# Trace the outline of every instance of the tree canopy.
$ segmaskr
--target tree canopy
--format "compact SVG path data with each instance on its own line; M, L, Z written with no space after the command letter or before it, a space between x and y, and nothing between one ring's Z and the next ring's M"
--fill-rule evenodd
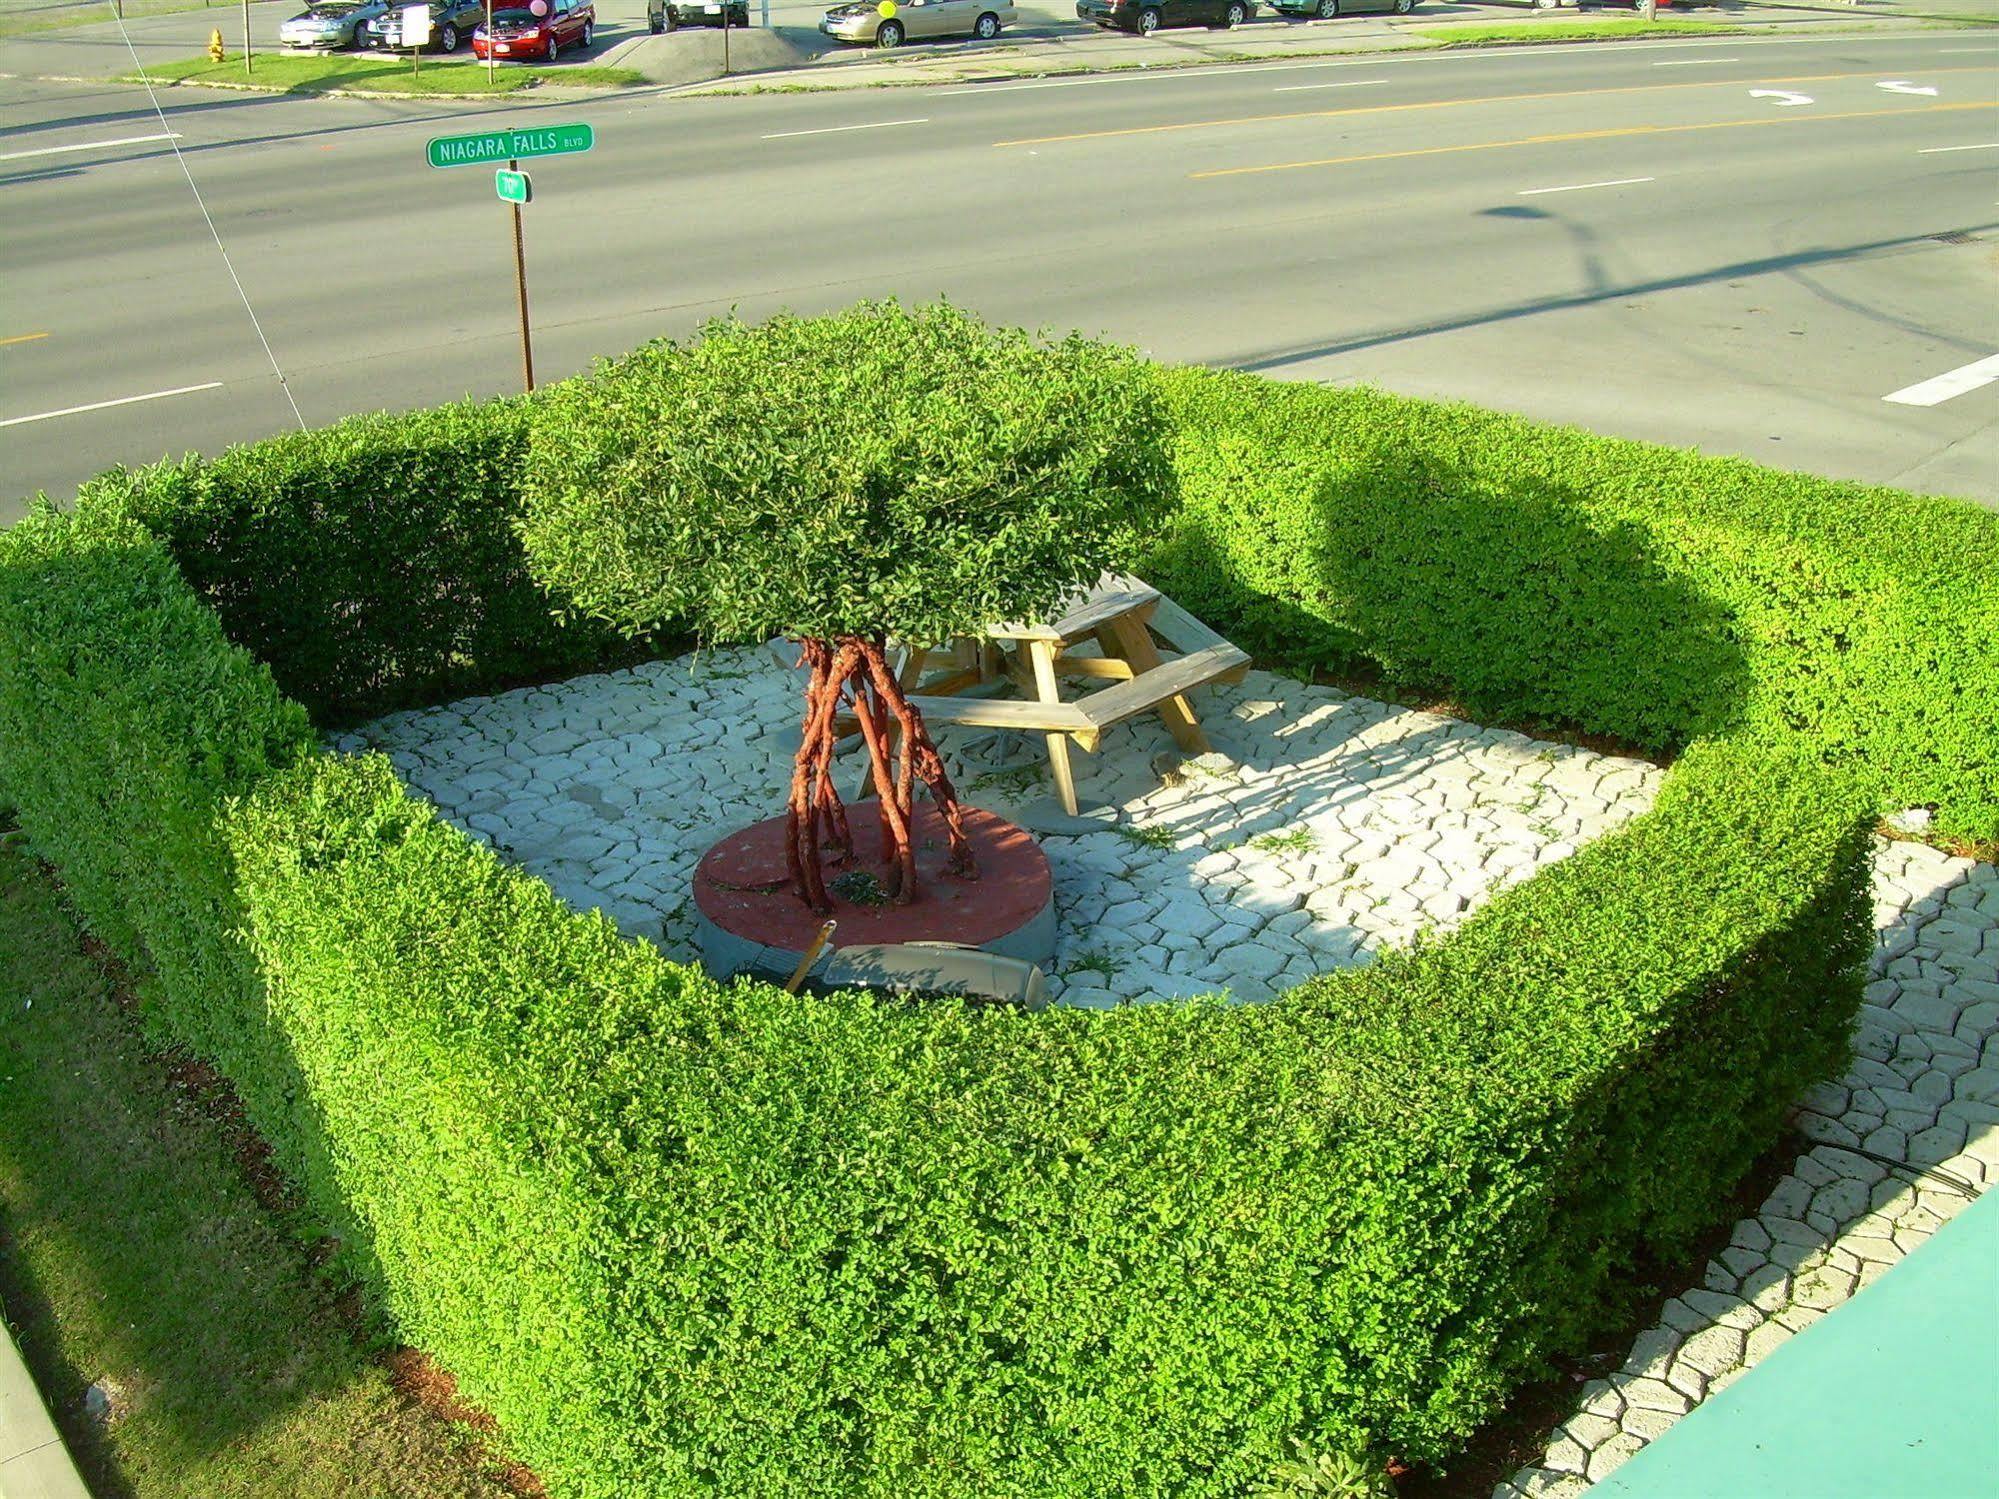
M997 620L1038 617L1105 568L1122 566L1171 493L1164 420L1149 367L1132 351L1074 336L1044 344L1019 331L994 329L946 303L910 309L882 301L821 318L778 317L759 326L718 319L687 343L658 340L549 391L532 436L520 534L536 576L574 608L633 632L679 624L715 641L885 635L936 641Z

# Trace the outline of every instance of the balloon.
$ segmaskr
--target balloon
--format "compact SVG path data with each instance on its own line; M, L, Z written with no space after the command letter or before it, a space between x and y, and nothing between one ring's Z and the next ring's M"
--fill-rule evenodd
M530 0L528 8L532 14L538 17L546 16L550 10L547 0Z

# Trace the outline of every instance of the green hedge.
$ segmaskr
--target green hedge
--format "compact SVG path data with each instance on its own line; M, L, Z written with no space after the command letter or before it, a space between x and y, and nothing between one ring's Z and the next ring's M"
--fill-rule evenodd
M1296 662L1371 663L1493 713L1548 718L1684 750L1654 812L1498 898L1452 937L1249 1009L1197 1003L1033 1016L719 985L627 942L438 820L378 759L319 755L286 683L328 718L590 660L600 644L551 624L525 587L507 528L523 405L387 418L99 481L73 517L42 511L0 537L0 784L98 934L141 971L163 1032L218 1061L399 1334L438 1356L557 1494L1238 1495L1300 1438L1444 1462L1512 1387L1616 1313L1633 1259L1673 1253L1709 1224L1797 1091L1843 1059L1869 927L1865 825L1884 794L1943 803L1951 827L1976 826L1988 795L1993 650L1977 568L1991 530L1950 508L1387 398L1171 374L1185 512L1154 573L1209 621ZM391 555L430 535L439 588Z
M326 728L467 693L622 665L657 653L654 641L630 642L597 623L559 620L528 572L513 528L534 400L517 398L353 418L322 430L288 434L231 449L212 462L190 459L104 474L81 488L78 509L130 515L160 537L191 584L214 607L231 639L271 665L281 686Z
M134 522L107 515L71 516L43 506L0 535L0 779L35 850L59 868L69 898L99 939L143 977L155 1033L217 1061L234 1080L262 1124L281 1116L293 1092L284 1043L270 1031L260 985L236 932L241 920L235 873L217 826L217 806L273 770L312 753L315 740L303 709L283 698L266 668L226 641L214 613L192 594L160 544Z
M255 795L232 828L254 951L340 1168L312 1194L344 1205L349 1244L406 1336L440 1356L561 1494L1234 1495L1268 1471L1293 1434L1442 1460L1541 1359L1597 1326L1631 1255L1674 1252L1707 1225L1799 1090L1842 1064L1871 933L1864 821L1850 792L1782 750L1725 744L1691 751L1652 815L1500 898L1449 941L1313 984L1270 1006L1169 1005L1033 1016L846 996L800 1002L765 984L724 988L628 943L433 817L379 758L314 761Z
M1802 733L1831 761L1859 769L1887 809L1935 804L1938 830L1977 842L1999 839L1999 517L1975 507L1539 425L1521 418L1364 390L1276 384L1253 376L1167 371L1183 503L1180 525L1150 563L1150 579L1245 646L1342 670L1375 667L1393 684L1452 693L1474 717L1541 721L1611 734L1654 750L1673 750L1703 735L1741 731Z

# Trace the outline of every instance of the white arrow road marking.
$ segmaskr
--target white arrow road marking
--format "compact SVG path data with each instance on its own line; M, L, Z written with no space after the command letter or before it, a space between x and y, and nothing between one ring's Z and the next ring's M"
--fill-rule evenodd
M1885 81L1877 83L1877 87L1884 90L1901 94L1935 97L1938 93L1938 88L1927 86L1919 86L1905 80L1903 81Z
M1916 406L1934 406L1968 392L1999 381L1999 355L1993 355L1889 394L1882 398L1888 402Z
M1750 97L1766 97L1778 99L1780 107L1789 107L1812 104L1814 100L1810 95L1784 90L1770 90L1758 89L1749 91Z

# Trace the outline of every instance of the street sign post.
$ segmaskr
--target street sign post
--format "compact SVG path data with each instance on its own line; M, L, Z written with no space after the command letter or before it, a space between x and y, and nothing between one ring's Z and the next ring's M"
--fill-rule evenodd
M522 205L532 201L532 180L518 168L521 158L578 153L590 150L595 144L594 128L585 122L523 129L505 129L465 135L432 138L425 149L429 166L436 168L486 164L496 166L495 185L498 198L510 205L522 346L523 377L527 391L534 390L531 332L525 268Z
M594 147L594 129L587 122L552 126L505 129L466 135L433 138L427 142L427 157L430 167L439 168L512 162L520 158L586 152Z

